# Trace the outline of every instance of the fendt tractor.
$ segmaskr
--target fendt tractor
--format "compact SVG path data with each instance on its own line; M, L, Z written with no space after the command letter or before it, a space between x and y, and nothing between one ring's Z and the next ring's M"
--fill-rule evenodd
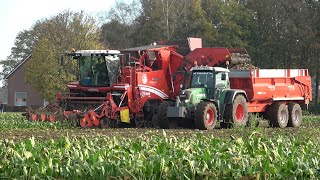
M93 127L97 126L106 127L117 127L120 125L130 124L136 127L154 127L158 126L158 122L156 116L158 108L163 99L171 99L177 96L180 92L184 79L184 69L190 70L194 64L213 66L226 66L227 63L251 61L245 49L211 48L202 48L201 45L194 49L190 48L191 52L184 56L177 52L178 46L174 45L152 45L127 49L121 51L122 56L120 76L117 79L117 83L113 84L110 91L107 95L107 100L95 109L87 111L86 113L79 116L81 127ZM189 41L189 47L195 47L191 41L196 39L192 37Z
M196 66L191 69L191 79L186 78L184 87L189 87L183 89L174 101L170 100L163 101L158 110L158 120L161 128L173 128L178 126L189 125L198 129L207 130L213 130L218 122L220 122L221 127L225 128L233 126L246 126L248 122L248 113L262 113L269 122L271 127L299 127L302 120L302 114L301 107L307 106L312 99L311 80L307 69L265 69L243 70L231 70L219 67L200 66Z
M116 50L72 50L66 53L61 56L61 65L67 58L76 60L78 69L78 77L76 82L67 83L68 93L57 93L56 98L56 102L51 103L47 107L34 110L27 110L26 116L32 120L39 120L44 121L48 120L52 122L59 118L76 118L76 116L79 112L94 108L102 103L106 100L106 95L110 90L111 85L115 83L119 69L120 55L120 51Z

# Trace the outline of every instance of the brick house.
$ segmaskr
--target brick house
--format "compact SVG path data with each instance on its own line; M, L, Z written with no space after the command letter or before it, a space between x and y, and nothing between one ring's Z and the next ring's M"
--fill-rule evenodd
M30 85L26 83L25 78L25 74L26 62L30 60L31 58L31 54L23 60L8 74L6 78L7 80L8 98L8 102L7 106L21 106L25 107L25 106L29 107L33 106L36 107L41 107L45 105L46 103L45 99L36 91L32 89Z

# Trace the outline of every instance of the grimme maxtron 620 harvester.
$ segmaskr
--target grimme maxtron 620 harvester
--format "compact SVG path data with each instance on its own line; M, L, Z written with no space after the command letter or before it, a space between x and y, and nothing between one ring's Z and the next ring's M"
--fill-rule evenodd
M120 58L120 51L116 50L81 50L77 51L73 50L70 52L63 54L61 61L63 63L64 59L71 58L77 61L78 69L78 81L67 83L68 93L57 93L56 97L57 101L48 105L47 107L34 110L28 110L26 114L31 120L41 120L43 121L48 120L52 122L60 116L69 119L75 116L80 111L84 111L95 107L106 101L106 95L110 90L111 85L116 82L116 74L118 73Z
M190 70L194 64L213 66L225 66L230 62L251 61L245 49L211 48L196 48L185 56L180 55L177 51L177 46L167 45L158 45L156 46L140 47L128 49L122 51L123 57L121 63L121 73L116 84L112 84L110 92L107 95L107 100L94 110L90 110L80 117L80 127L86 127L99 126L106 127L116 127L120 124L127 123L135 124L136 127L147 126L145 127L157 126L156 113L159 106L163 99L173 98L179 94L184 78L184 69ZM188 44L192 47L192 41Z

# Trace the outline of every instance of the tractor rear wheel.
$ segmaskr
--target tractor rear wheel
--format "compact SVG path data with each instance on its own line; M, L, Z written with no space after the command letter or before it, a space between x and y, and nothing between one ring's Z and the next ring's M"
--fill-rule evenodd
M174 104L173 102L167 101L163 101L160 105L158 109L158 111L157 115L158 123L159 127L163 129L171 129L176 128L178 124L177 123L175 120L167 117L167 110L169 106L173 106Z
M288 104L289 118L288 123L288 127L299 127L302 121L302 111L300 105L296 103L290 103Z
M217 121L217 109L214 103L210 102L201 102L197 105L195 115L195 124L196 128L203 130L212 130L215 128Z
M272 127L277 127L284 128L287 126L289 117L288 108L288 107L285 103L281 103L279 102L271 105L270 110L268 115L269 119L269 125Z
M247 124L249 117L247 104L246 106L246 100L244 96L242 95L237 95L234 100L232 104L230 104L226 105L224 120L225 118L225 122L223 122L221 126L224 127L229 127L233 125L234 127L238 126L245 127Z

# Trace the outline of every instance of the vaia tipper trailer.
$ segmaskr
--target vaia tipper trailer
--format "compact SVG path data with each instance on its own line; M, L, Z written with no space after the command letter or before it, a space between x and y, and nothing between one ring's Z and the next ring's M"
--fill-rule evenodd
M311 78L306 69L266 69L244 70L230 70L225 68L202 66L196 66L191 69L191 78L185 78L185 84L188 88L183 89L177 97L175 101L169 100L163 101L158 110L158 120L161 128L173 128L179 125L190 125L193 127L204 130L213 130L219 121L222 127L239 126L244 126L248 123L249 113L262 113L272 127L279 127L283 128L288 126L299 127L302 120L302 114L301 107L307 106L312 99Z

